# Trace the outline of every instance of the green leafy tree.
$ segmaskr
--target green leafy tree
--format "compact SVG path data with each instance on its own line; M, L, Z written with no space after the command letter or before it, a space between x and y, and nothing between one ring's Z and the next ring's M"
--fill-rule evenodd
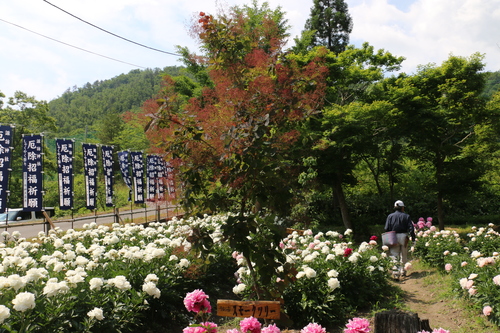
M393 80L388 90L391 102L398 108L399 125L407 134L411 151L409 152L418 163L425 163L432 166L434 173L431 190L435 193L439 227L444 229L445 204L457 199L461 195L467 195L481 187L480 180L484 172L483 164L479 163L480 156L478 149L472 149L478 139L487 140L478 134L485 134L489 132L480 130L496 121L498 115L494 108L486 108L484 99L480 97L484 87L483 58L480 54L474 54L468 58L451 56L440 66L431 65L421 66L416 74L412 76L403 75Z
M12 142L14 149L12 155L12 171L10 177L9 185L10 193L8 207L22 207L22 134L45 134L47 138L57 131L55 123L55 119L48 115L48 105L46 101L37 101L34 96L29 96L22 92L16 91L13 97L9 97L6 107L0 109L0 123L5 124L9 124L14 126L14 134ZM44 169L47 178L55 171L55 158L46 147L44 143Z
M231 9L229 13L215 17L202 12L193 28L204 52L203 56L190 55L187 51L185 62L201 76L210 78L200 95L190 99L187 103L172 79L168 80L158 101L160 108L153 114L148 130L154 132L163 131L161 138L168 139L160 143L178 162L179 177L183 186L183 205L189 213L236 211L237 215L229 218L224 228L224 235L234 249L242 253L246 258L256 283L255 290L258 298L273 296L269 288L272 276L285 261L276 246L283 235L285 225L277 223L277 218L288 215L299 164L297 143L301 140L301 128L303 121L322 108L326 68L321 63L327 49L317 50L313 59L303 66L293 59L286 57L283 49L287 35L281 9L271 10L266 3L259 7L255 1L252 6ZM205 70L208 76L201 75Z
M304 47L309 48L317 46L324 46L334 53L339 53L344 52L349 43L349 36L353 27L352 19L348 11L348 6L344 0L313 0L313 6L311 10L310 16L305 25L305 30L302 34L302 38L297 40L300 48Z
M317 179L323 188L331 189L336 204L340 211L343 223L346 228L353 228L348 205L344 191L344 186L356 183L352 173L359 160L363 158L367 161L372 161L366 157L368 152L372 153L383 147L374 147L373 134L378 133L381 138L383 133L377 127L384 118L380 117L380 109L386 110L390 108L381 104L369 106L363 106L363 102L366 97L368 87L383 78L386 72L397 70L404 58L395 56L383 50L374 51L373 47L365 43L360 49L350 46L343 52L338 54L331 52L326 56L326 64L328 68L327 85L325 96L325 109L308 120L308 136L314 149L310 156L316 160ZM384 145L387 150L389 142L376 144ZM298 58L307 59L305 55L297 55ZM379 160L389 156L378 156ZM372 124L365 123L368 119Z

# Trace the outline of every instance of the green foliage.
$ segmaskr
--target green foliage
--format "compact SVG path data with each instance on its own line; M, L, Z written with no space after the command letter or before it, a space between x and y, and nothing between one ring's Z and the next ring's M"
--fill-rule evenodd
M167 67L162 69L133 70L126 74L122 74L112 79L88 83L81 87L74 87L66 91L59 97L49 102L49 115L56 119L59 133L67 137L71 137L73 133L95 130L101 136L100 130L104 128L102 122L110 115L118 115L128 111L137 112L145 101L153 97L160 87L162 75L167 74L178 76L182 71L182 67Z
M495 71L497 72L492 72L485 74L487 75L486 77L485 88L482 94L485 98L490 99L492 98L492 96L500 91L500 71Z

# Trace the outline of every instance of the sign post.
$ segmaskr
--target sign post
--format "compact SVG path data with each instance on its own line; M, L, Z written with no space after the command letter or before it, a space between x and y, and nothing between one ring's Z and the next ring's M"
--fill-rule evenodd
M240 301L219 299L217 302L217 316L236 317L252 317L266 319L280 319L280 301Z

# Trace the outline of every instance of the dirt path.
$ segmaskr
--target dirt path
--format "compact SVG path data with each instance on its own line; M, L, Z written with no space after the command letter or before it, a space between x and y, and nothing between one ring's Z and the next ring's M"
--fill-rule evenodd
M450 331L450 333L466 333L470 332L479 333L487 333L500 332L500 330L479 315L464 307L463 300L445 297L449 289L447 282L443 282L443 278L434 270L417 269L409 272L408 276L398 282L393 282L397 285L404 291L404 299L407 310L418 314L420 319L428 319L431 327L435 329L440 327Z
M404 291L404 310L417 313L420 319L428 319L431 328L435 329L440 328L446 329L452 333L495 333L500 332L500 329L487 321L483 316L476 313L471 310L467 310L464 305L464 301L460 299L452 299L448 294L450 289L447 282L436 270L430 269L421 269L417 268L408 272L408 275L399 281L392 282ZM300 330L283 330L282 333L300 333ZM371 328L373 332L373 323ZM373 318L369 318L373 322Z

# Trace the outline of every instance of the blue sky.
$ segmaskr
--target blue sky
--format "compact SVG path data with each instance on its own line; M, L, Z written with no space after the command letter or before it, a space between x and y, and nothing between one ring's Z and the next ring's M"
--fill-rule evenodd
M161 68L168 66L181 65L177 57L149 50L124 41L91 27L61 11L42 0L2 0L0 6L0 54L0 90L8 97L20 90L40 100L51 100L63 94L68 88L111 78L137 68ZM367 41L377 49L382 48L397 56L404 56L403 72L414 73L417 66L432 63L440 64L451 54L467 57L476 52L485 54L486 70L500 71L500 0L346 0L354 23L350 42L358 46ZM187 46L194 51L197 46L188 34L187 28L192 17L200 11L214 14L220 6L249 4L252 0L186 0L46 0L51 3L100 27L129 39L164 51L175 52L175 45ZM310 12L313 0L268 0L271 7L281 6L292 28L291 37L299 35ZM122 63L69 47L27 31L18 26L98 54L128 63Z

